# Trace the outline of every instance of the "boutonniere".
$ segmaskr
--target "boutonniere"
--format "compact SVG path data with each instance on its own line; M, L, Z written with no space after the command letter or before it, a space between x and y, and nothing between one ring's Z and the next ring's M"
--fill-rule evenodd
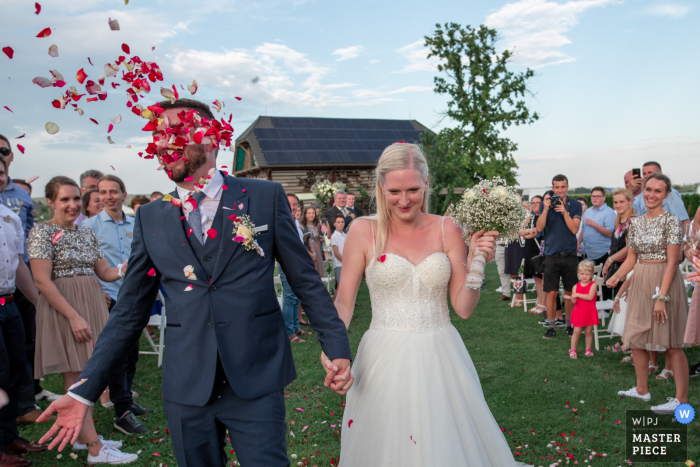
M256 227L248 215L237 216L235 214L229 217L233 220L234 226L234 231L233 229L234 237L232 241L241 242L247 251L256 251L261 257L265 256L263 250L255 240L255 238L259 233L256 229Z

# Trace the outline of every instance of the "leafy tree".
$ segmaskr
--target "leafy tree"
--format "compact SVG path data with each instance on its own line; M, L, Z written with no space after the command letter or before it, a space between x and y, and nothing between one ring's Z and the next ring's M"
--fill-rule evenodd
M517 149L517 144L499 134L513 125L531 124L540 117L535 113L531 113L522 99L529 90L527 83L535 74L529 69L522 73L514 73L507 68L513 52L505 50L499 54L496 50L497 32L482 25L478 29L453 23L447 23L443 26L437 24L434 36L425 36L425 46L429 48L428 58L435 57L440 59L438 70L446 75L434 77L435 93L450 95L445 115L457 123L456 127L443 129L435 138L422 136L423 145L429 155L432 182L435 192L447 187L448 195L444 200L434 196L433 210L444 210L454 198L452 192L455 187L471 187L482 178L502 177L510 184L516 184L516 163L512 155Z

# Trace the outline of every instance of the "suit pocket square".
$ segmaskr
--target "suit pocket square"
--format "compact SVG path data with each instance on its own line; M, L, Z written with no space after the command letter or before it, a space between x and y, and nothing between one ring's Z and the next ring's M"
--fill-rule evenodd
M268 225L266 224L264 225L255 227L254 230L259 233L268 231Z

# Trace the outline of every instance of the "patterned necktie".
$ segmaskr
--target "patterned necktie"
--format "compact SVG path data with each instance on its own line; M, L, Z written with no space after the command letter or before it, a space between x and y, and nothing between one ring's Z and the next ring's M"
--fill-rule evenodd
M193 230L194 237L203 245L203 240L201 220L201 203L205 197L205 193L199 191L197 192L190 192L189 194L192 199L194 199L197 204L197 208L190 213L188 217L188 222L190 226Z

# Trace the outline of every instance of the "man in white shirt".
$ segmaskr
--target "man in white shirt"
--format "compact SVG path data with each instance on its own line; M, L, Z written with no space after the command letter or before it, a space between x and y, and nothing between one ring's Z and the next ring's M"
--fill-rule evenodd
M344 231L345 223L343 214L338 213L335 218L334 221L335 232L332 234L331 239L332 257L335 276L335 285L334 300L338 289L340 280L342 264L342 257L346 235L347 235Z
M19 436L17 425L19 394L26 369L25 335L24 326L13 296L17 286L32 304L36 304L39 296L28 268L22 258L24 250L24 235L20 218L4 205L0 203L0 388L9 395L9 403L0 409L0 465L24 466L32 463L13 455L21 456L31 452L41 452L48 448L44 445L33 445ZM6 161L0 156L0 193L7 186Z
M97 170L92 169L85 172L81 174L79 179L81 187L81 196L90 191L97 190L99 181L104 175L103 173ZM88 217L82 213L81 213L74 224L80 226Z

